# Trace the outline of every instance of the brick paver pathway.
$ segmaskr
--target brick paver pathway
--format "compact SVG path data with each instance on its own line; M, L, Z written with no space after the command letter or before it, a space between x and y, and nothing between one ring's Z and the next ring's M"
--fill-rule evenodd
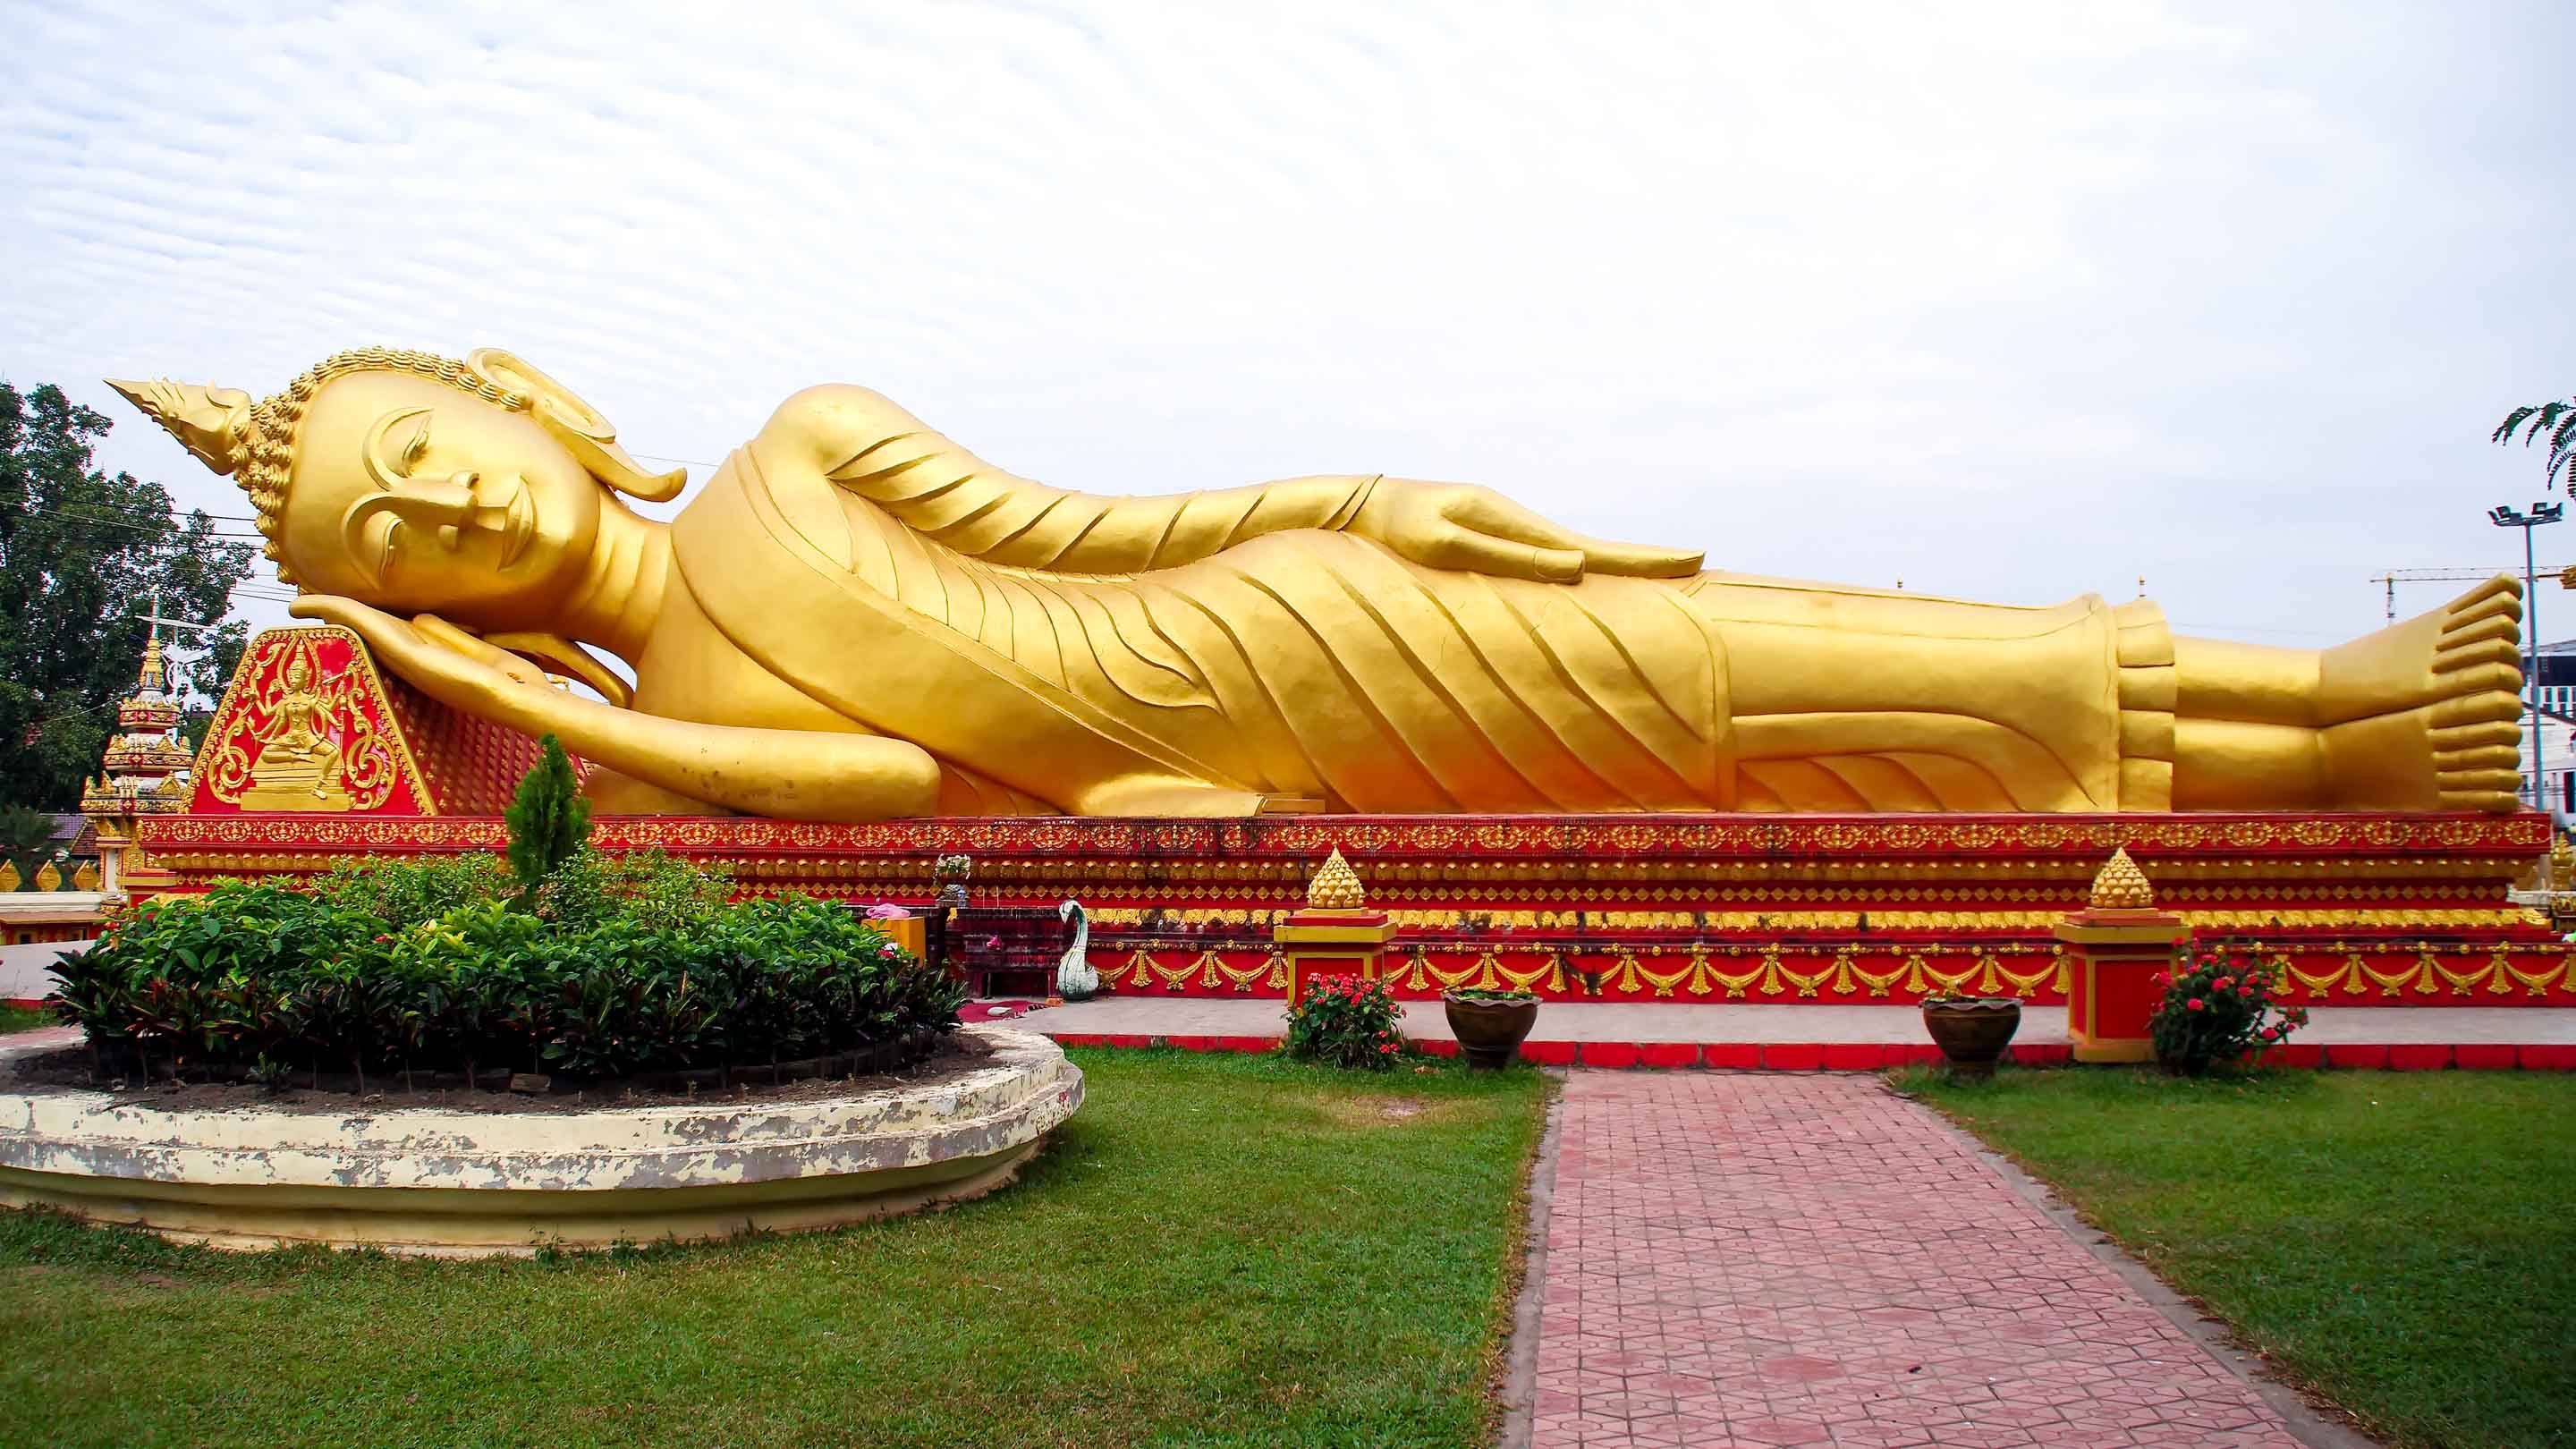
M2277 1417L2240 1381L2018 1193L1930 1114L1864 1076L1578 1072L1569 1077L1546 1243L1533 1446L2153 1446L2298 1448Z

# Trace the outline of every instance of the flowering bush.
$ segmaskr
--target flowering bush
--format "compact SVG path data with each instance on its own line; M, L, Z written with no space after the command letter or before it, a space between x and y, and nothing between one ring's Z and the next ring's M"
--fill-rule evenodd
M2157 1061L2169 1071L2196 1076L2214 1062L2233 1060L2250 1052L2255 1055L2286 1040L2290 1031L2308 1021L2304 1008L2280 1005L2272 999L2273 979L2256 963L2220 952L2203 953L2180 972L2158 972L2151 980L2165 994L2149 1025Z
M1298 1059L1319 1059L1335 1065L1376 1070L1391 1066L1402 1049L1397 1006L1384 981L1348 976L1328 976L1309 979L1304 997L1290 1009L1287 1050Z

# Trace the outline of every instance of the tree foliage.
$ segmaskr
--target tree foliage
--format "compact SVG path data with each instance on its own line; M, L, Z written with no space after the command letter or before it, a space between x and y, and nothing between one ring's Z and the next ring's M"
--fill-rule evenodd
M48 810L76 809L82 780L97 771L117 702L133 689L148 627L139 616L157 591L165 615L206 620L224 617L232 589L249 574L255 549L201 510L176 518L168 490L123 473L109 475L92 467L94 442L111 427L106 416L74 403L50 383L24 392L0 382L0 801ZM228 678L247 641L248 624L236 620L198 641L213 644L215 679Z
M2552 401L2542 404L2514 408L2491 433L2491 441L2501 445L2511 444L2518 433L2526 449L2545 439L2548 450L2545 466L2545 487L2563 482L2576 494L2576 401Z
M19 869L23 889L30 887L54 843L55 820L51 814L19 806L0 806L0 855Z
M549 733L542 738L543 757L523 779L505 815L509 838L507 857L522 890L516 903L523 909L533 909L537 891L550 876L577 856L589 832L590 803L579 796L579 782L557 737Z

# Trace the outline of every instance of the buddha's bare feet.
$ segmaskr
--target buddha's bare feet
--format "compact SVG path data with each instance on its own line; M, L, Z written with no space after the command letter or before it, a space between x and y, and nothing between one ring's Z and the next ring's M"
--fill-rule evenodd
M2482 583L2444 607L2323 653L2318 709L2329 789L2339 805L2512 811L2519 772L2521 584L2500 575Z

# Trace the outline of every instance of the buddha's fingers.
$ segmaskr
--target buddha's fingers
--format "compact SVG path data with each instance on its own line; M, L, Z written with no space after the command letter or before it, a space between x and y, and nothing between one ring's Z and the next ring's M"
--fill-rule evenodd
M454 652L499 670L520 682L543 685L547 682L542 672L521 657L492 644L433 614L419 614L411 620L413 627L425 638Z
M1692 574L1701 567L1703 553L1603 540L1571 531L1489 490L1477 490L1461 507L1458 521L1495 537L1543 549L1572 551L1580 556L1582 568L1608 574L1651 577L1668 577Z
M1551 583L1572 583L1581 577L1585 558L1574 550L1551 548L1473 533L1455 533L1405 550L1418 562L1441 569Z
M2492 813L2506 813L2516 808L2520 802L2517 794L2511 791L2446 790L2439 792L2438 803L2443 809Z
M1641 577L1681 577L1698 573L1704 563L1704 553L1627 544L1579 536L1587 569L1606 574Z

